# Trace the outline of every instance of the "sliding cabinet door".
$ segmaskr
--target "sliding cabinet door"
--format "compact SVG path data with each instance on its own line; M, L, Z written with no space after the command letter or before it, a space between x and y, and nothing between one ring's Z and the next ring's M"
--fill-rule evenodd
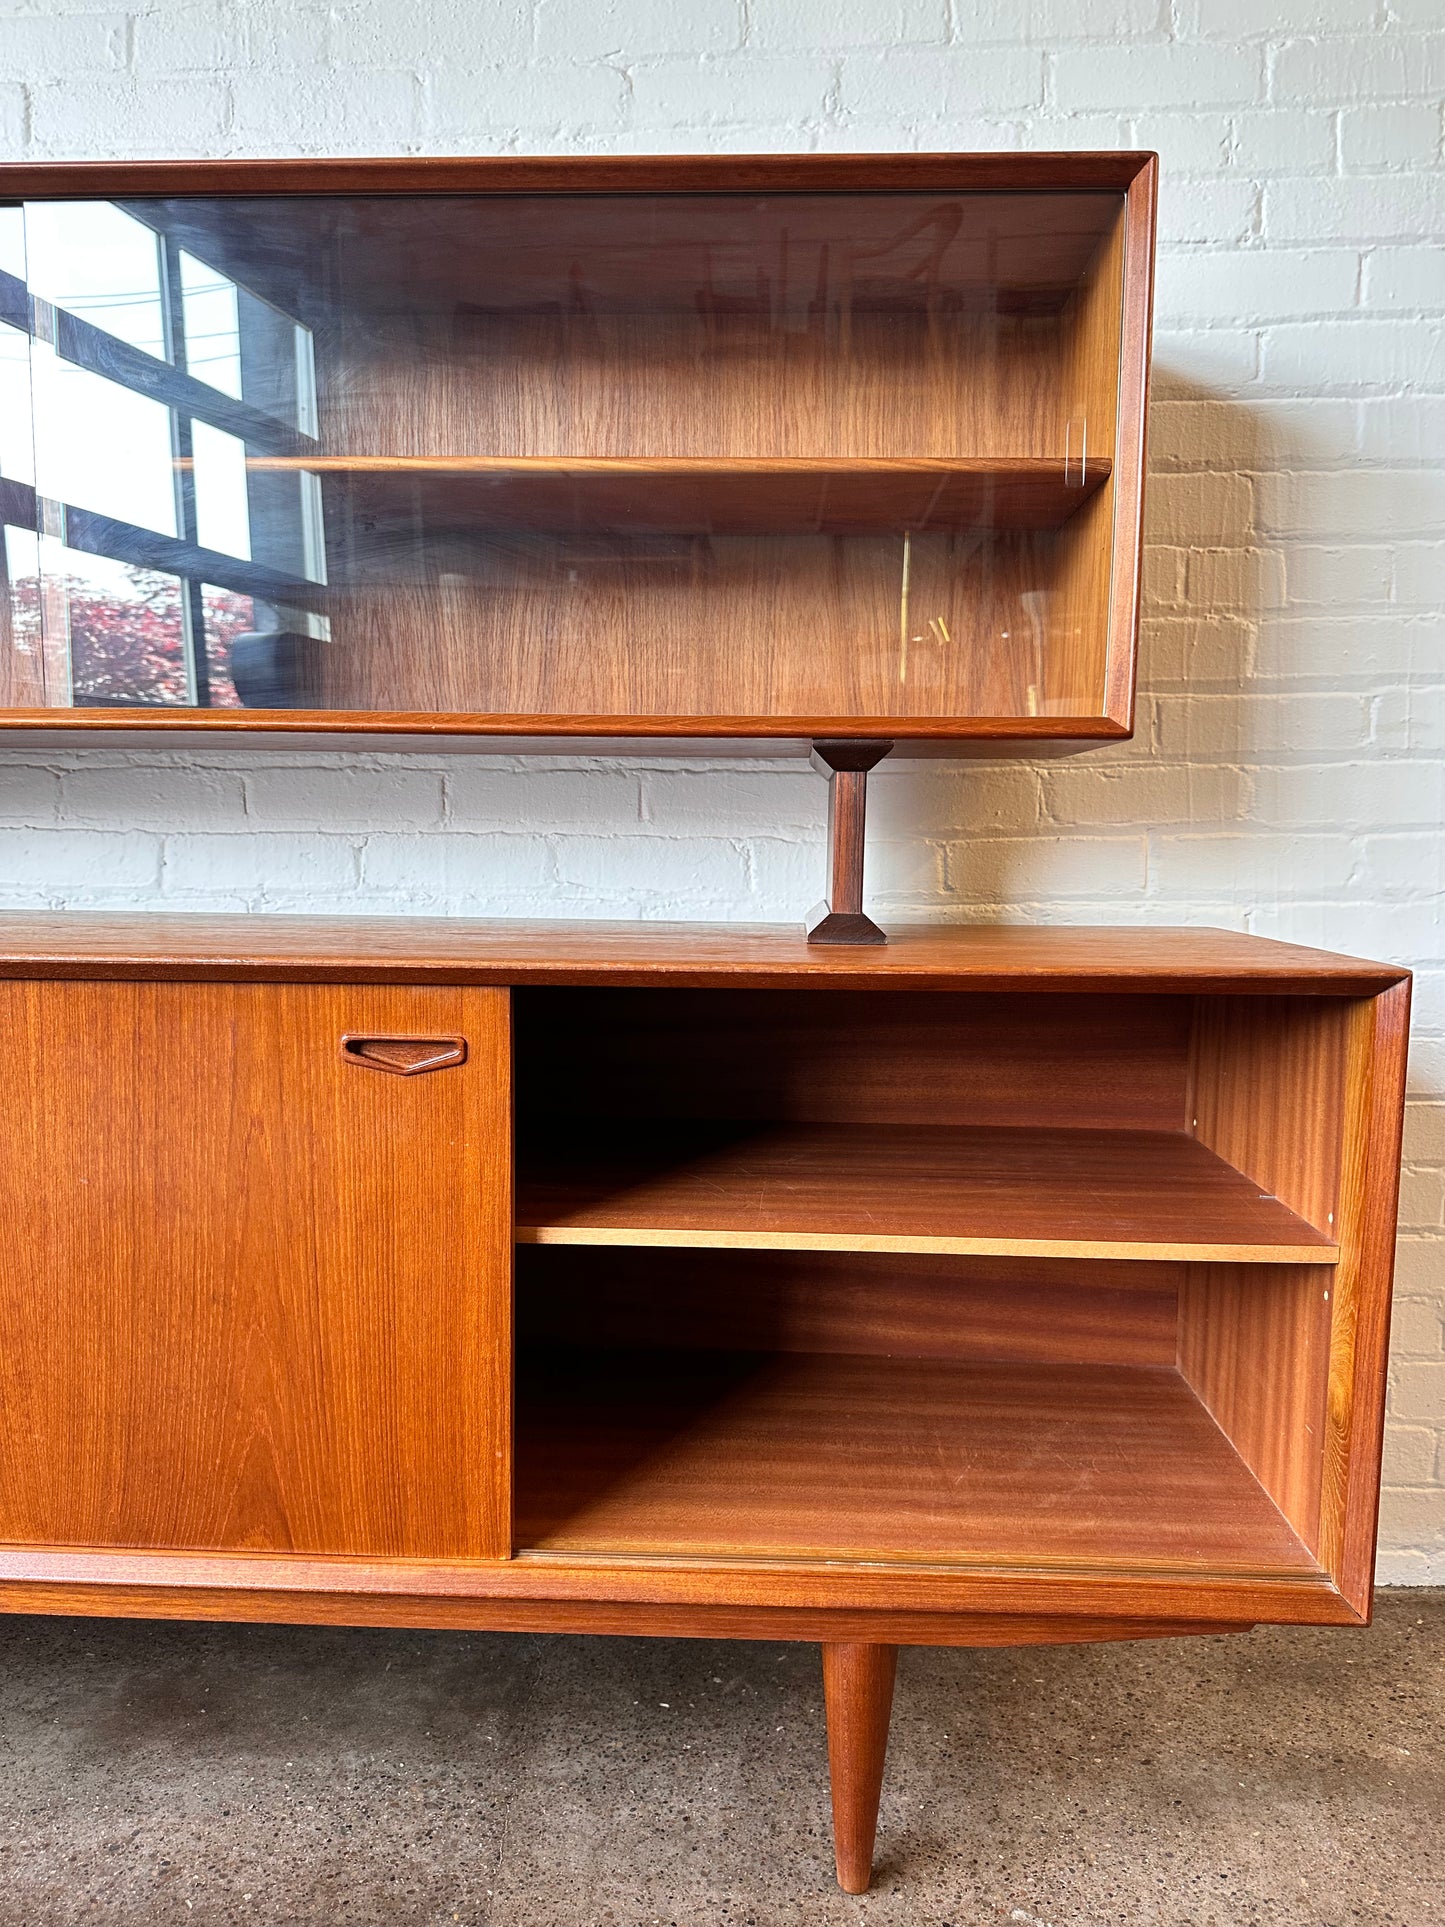
M506 991L425 987L48 982L0 984L5 1063L0 1085L0 1181L8 1208L0 1270L0 1541L77 1546L287 1551L383 1558L507 1557L510 1544L510 1045Z

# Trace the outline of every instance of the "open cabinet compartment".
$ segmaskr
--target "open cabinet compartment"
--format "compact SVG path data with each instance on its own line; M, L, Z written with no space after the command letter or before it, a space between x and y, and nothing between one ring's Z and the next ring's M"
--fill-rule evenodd
M297 164L281 193L191 191L186 167L114 170L115 198L59 201L78 192L65 170L11 170L23 206L0 235L0 371L19 386L32 363L36 466L0 482L9 535L9 646L0 650L0 701L17 709L97 703L246 717L451 717L459 727L520 735L1115 737L1130 727L1154 190L1150 156L433 165L438 189L402 192L403 170L368 164L369 191L326 192L327 169ZM120 562L174 584L176 664L144 678L97 659L82 616ZM151 247L157 274L155 343L111 337L117 324L84 254L86 207ZM131 489L116 488L102 393L156 418L149 440L131 423ZM145 448L169 475L136 477ZM90 396L90 431L73 432L78 402Z
M1321 1576L1336 1554L1325 1517L1327 1397L1346 1192L1350 1060L1368 1004L1334 996L520 989L514 1007L518 1104L516 1545L522 1553L752 1558L1237 1578Z

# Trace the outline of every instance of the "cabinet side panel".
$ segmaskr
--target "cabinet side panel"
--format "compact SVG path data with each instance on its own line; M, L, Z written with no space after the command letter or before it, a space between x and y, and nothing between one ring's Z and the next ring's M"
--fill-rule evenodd
M1349 1037L1355 1005L1347 999L1316 997L1208 998L1197 999L1190 1059L1190 1110L1185 1122L1206 1145L1328 1235L1336 1233Z
M1347 1600L1361 1615L1369 1612L1373 1584L1407 1054L1410 986L1408 982L1352 1005L1338 1230L1341 1256L1337 1267L1329 1361L1328 1408L1320 1555Z
M1179 1367L1239 1453L1310 1550L1318 1553L1330 1326L1331 1272L1314 1266L1191 1265L1184 1267L1179 1296Z
M1049 712L1095 714L1103 711L1109 644L1109 606L1115 560L1116 485L1113 473L1103 487L1065 524L1059 536L1052 602L1059 613L1050 624L1047 691ZM1059 439L1071 466L1101 455L1115 462L1126 228L1122 205L1119 217L1098 250L1083 285L1065 313L1064 375L1059 397Z
M0 1278L0 1539L35 1543L339 1553L384 1557L505 1557L510 1543L510 1116L508 1006L506 991L356 986L13 983L0 986L10 1069L0 1099L0 1155L13 1210L8 1261ZM466 1064L417 1076L384 1075L341 1059L342 1033L467 1038Z
M1132 727L1142 571L1142 545L1156 240L1158 161L1153 157L1131 183L1126 195L1124 271L1116 433L1111 489L1114 500L1113 563L1108 624L1105 712L1120 725Z

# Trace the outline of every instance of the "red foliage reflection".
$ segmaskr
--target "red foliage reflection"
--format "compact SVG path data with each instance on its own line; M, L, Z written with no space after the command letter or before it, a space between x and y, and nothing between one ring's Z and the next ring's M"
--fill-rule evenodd
M126 590L74 574L46 574L41 581L25 577L12 584L16 639L29 652L39 643L42 603L50 631L63 627L68 634L72 701L76 706L136 703L185 705L188 701L181 581L175 577L126 565ZM231 638L254 627L254 608L251 598L208 585L203 590L211 706L241 707L229 670Z

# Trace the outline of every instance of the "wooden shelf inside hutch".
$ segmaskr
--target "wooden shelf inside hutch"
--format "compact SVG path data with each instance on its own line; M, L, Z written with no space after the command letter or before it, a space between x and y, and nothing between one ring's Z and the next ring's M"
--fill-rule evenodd
M419 517L432 529L677 535L908 532L966 528L1040 530L1059 528L1107 482L1112 465L1106 456L1072 462L1037 458L890 458L670 457L337 456L253 458L248 467L259 474L304 470L333 482L349 513L386 527Z

